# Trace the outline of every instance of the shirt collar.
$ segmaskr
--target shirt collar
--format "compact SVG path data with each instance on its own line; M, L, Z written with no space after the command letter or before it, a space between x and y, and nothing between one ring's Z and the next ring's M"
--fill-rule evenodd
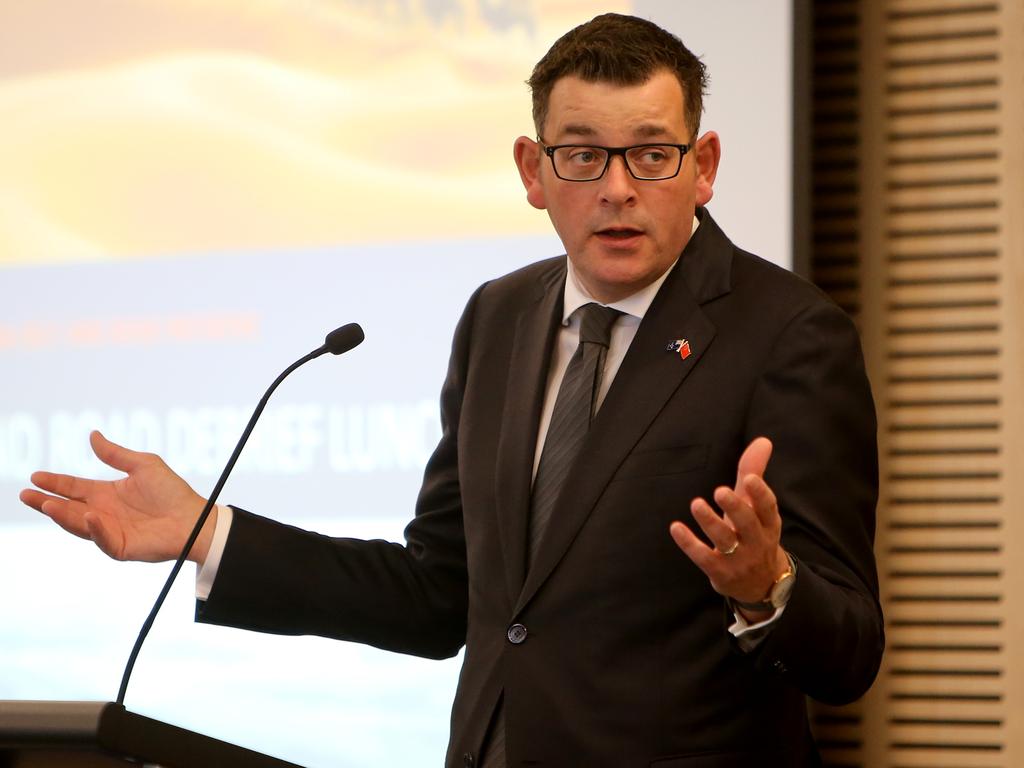
M654 281L638 291L618 301L605 305L642 320L665 280L678 262L678 258ZM572 260L567 258L567 277L564 290L562 325L568 325L572 314L582 306L588 303L601 303L591 296L587 290L579 283ZM690 236L696 231L700 221L694 215Z

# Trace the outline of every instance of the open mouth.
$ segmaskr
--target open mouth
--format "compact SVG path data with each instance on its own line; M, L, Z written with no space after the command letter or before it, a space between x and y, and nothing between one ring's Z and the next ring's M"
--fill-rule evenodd
M629 228L609 228L598 231L597 235L618 239L626 239L644 234L640 230Z

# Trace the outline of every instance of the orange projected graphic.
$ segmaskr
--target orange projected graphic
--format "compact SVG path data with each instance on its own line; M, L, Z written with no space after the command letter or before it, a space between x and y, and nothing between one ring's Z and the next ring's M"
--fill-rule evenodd
M156 344L195 344L209 342L255 340L259 338L260 316L253 312L206 311L200 312L80 319L65 321L30 321L19 323L0 323L0 352L12 349L39 349L51 347L87 348L137 346L152 347Z
M626 3L491 0L304 0L91 0L87 3L35 0L2 5L0 20L0 264L45 263L222 250L294 248L375 240L426 239L550 231L545 215L528 207L512 162L511 145L517 134L533 134L526 78L532 66L560 33L602 10L625 10Z

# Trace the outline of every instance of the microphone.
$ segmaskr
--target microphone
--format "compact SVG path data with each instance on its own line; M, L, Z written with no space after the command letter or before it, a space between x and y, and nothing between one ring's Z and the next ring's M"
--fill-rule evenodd
M116 702L123 706L129 680L140 650L168 594L175 579L200 533L220 493L255 425L271 396L281 382L297 368L326 353L340 355L359 345L364 339L364 332L357 323L349 323L330 332L325 338L324 344L293 363L276 378L260 400L217 482L169 575L155 603L143 625L130 654L122 677Z
M334 355L340 355L359 345L365 338L362 328L356 323L349 323L330 332L325 339L325 343L322 348Z

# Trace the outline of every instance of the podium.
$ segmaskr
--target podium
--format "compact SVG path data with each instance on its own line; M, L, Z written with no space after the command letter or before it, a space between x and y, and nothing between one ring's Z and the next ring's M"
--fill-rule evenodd
M293 764L128 711L121 705L109 702L0 701L0 768L115 768L128 766L156 768L302 768Z

